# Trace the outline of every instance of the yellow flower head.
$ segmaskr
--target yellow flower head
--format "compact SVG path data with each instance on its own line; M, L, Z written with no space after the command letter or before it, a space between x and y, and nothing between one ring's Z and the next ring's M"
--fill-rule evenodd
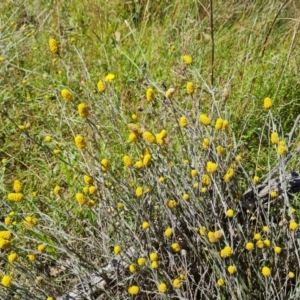
M188 82L186 86L187 95L188 94L190 95L194 93L194 86L193 82Z
M140 289L138 286L134 285L130 286L128 289L128 293L131 295L137 295L139 293Z
M175 252L178 253L176 252L180 252L181 249L179 244L178 243L174 243L171 245L171 249Z
M177 207L177 202L174 200L168 200L167 202L167 206L171 209L173 209Z
M19 180L14 180L13 185L13 191L14 189L15 193L19 193L22 192L23 189L22 184Z
M13 202L20 202L23 198L23 194L21 193L9 193L7 197L9 198L7 199Z
M136 142L138 139L138 137L136 133L133 132L129 134L128 139L129 142Z
M1 284L5 287L10 287L12 283L12 278L8 275L6 275L2 277Z
M118 245L114 246L114 253L117 255L121 253L122 251L122 247Z
M124 155L126 156L123 156L123 162L126 167L131 167L133 164L132 160L128 155Z
M114 80L115 79L115 75L111 73L109 73L109 74L105 76L105 80L106 82L110 82Z
M210 144L210 140L208 138L204 138L202 142L202 146L204 150L207 150L209 148Z
M233 274L237 271L236 270L235 266L231 265L229 267L228 265L227 271L230 273L228 274Z
M198 175L198 171L194 169L192 170L191 171L191 175L192 177L196 177Z
M37 248L38 252L44 252L46 249L46 245L44 244L40 244L40 246L39 244Z
M81 103L78 106L78 112L80 116L80 117L84 118L88 118L89 116L89 110L87 106L85 105L87 104Z
M101 79L97 84L98 91L102 93L106 90L106 87L103 81Z
M87 200L85 196L83 196L85 195L81 193L77 193L75 196L76 199L79 204L82 205L86 204Z
M218 278L217 285L221 287L222 286L226 283L225 282L221 277L219 280Z
M207 173L213 173L218 169L218 165L217 164L210 161L208 161L206 165L206 169Z
M289 272L288 275L289 278L294 278L295 277L295 273L293 272Z
M266 277L271 275L271 269L270 268L265 266L264 268L263 266L261 273L262 271L263 276L267 276Z
M152 254L151 252L149 257L151 261L157 261L158 259L159 258L157 253L152 252Z
M210 243L214 243L217 242L217 239L214 232L210 231L209 231L207 235L208 239Z
M258 176L254 176L253 178L253 182L256 183L256 184L260 182L260 178Z
M62 191L61 187L57 185L57 186L54 187L53 191L55 195L60 195Z
M175 289L177 289L181 288L182 284L181 280L178 278L177 278L173 280L172 284Z
M143 167L143 162L139 160L139 161L136 162L135 165L136 168L139 169Z
M285 145L281 145L279 144L277 151L278 154L283 156L284 155L286 154L288 150L286 146Z
M282 248L278 246L276 246L274 247L274 251L276 254L280 254L282 250Z
M8 260L10 263L14 263L17 259L18 257L17 253L12 253L8 255Z
M187 127L188 125L188 121L186 117L184 116L182 116L179 120L179 125L182 127Z
M221 156L225 155L226 151L226 149L222 146L220 145L216 147L217 152L219 156Z
M108 171L110 169L110 165L108 160L106 159L102 159L101 162L101 167L102 171Z
M260 240L261 238L261 234L257 233L255 233L253 238L256 240Z
M206 235L207 230L205 226L202 226L199 230L199 234L202 236Z
M272 198L276 198L278 195L277 191L271 191L270 194L271 199Z
M172 99L173 96L175 92L175 89L172 87L170 88L166 91L165 96L167 99Z
M271 243L271 241L269 239L265 239L263 242L265 246L269 247Z
M271 143L274 144L278 144L279 142L279 140L277 132L272 132L271 135Z
M231 248L230 246L226 246L220 251L220 255L222 258L226 258L232 256L233 253Z
M185 193L186 194L182 194L184 195L182 196L184 200L188 201L190 198L189 194Z
M272 106L272 101L269 97L265 97L267 98L264 98L264 108L266 109L270 109Z
M143 267L144 266L146 265L146 259L142 257L141 257L139 258L138 258L137 262L139 266Z
M232 218L234 215L234 210L230 209L228 209L226 213L229 218Z
M164 233L164 234L166 237L170 237L173 233L172 227L171 229L170 227L166 229Z
M151 164L152 156L150 154L146 154L145 156L144 154L143 160L142 162L143 166L149 166Z
M147 222L143 222L142 224L142 228L145 230L149 229L150 228L150 224Z
M294 221L290 221L289 225L289 229L293 231L297 230L298 226L298 224Z
M87 184L88 185L93 183L93 178L88 175L84 175L83 178L83 179L86 185Z
M151 144L155 143L156 139L154 135L150 132L149 131L145 131L143 134L144 139L150 144Z
M137 197L141 197L143 194L143 188L141 187L137 187L136 190L136 195Z
M160 283L158 287L158 291L161 293L165 293L167 290L167 285L164 283Z
M219 231L215 231L214 234L216 239L220 239L223 235L223 234L222 230L217 230Z
M89 188L89 191L90 195L96 195L97 193L97 188L93 185L92 184Z
M137 270L137 268L135 264L130 264L129 266L129 270L131 273L135 273Z
M50 38L48 42L50 51L53 54L59 54L59 48L58 44L56 40L52 38Z
M224 176L224 180L225 182L229 182L231 180L234 175L234 173L235 173L233 168L229 168L227 172Z
M202 124L208 126L206 125L210 125L211 121L211 119L205 114L201 114L199 118L199 119Z
M229 126L229 124L228 120L223 120L222 130L227 130Z
M202 177L202 185L207 186L209 186L211 182L209 175L205 174L203 174Z
M154 100L154 90L152 88L148 88L146 91L146 99L149 103L150 102Z
M254 244L252 242L248 242L245 247L248 251L252 251L254 248Z
M5 217L4 222L5 225L10 225L13 221L14 220L10 217Z
M216 121L215 125L215 129L217 130L221 130L223 127L223 119L222 118L218 118Z
M77 135L74 140L75 142L76 147L82 150L83 149L85 149L87 145L85 140L84 139L82 135Z
M183 57L183 61L186 62L184 63L188 65L192 63L193 60L192 60L191 56L187 55L184 55Z
M11 247L11 243L10 241L6 239L0 238L0 249L4 249L5 250L10 248Z
M264 232L268 232L269 230L268 226L263 226L263 230Z
M153 269L157 269L159 266L159 262L157 261L153 261L151 262L151 266Z
M159 177L158 181L162 183L165 182L166 178L165 180L165 177L161 176L162 177Z
M34 217L29 216L25 217L24 221L24 225L27 227L32 227L36 225L37 223L37 219Z
M63 89L61 92L62 98L66 101L72 101L74 97L72 93L72 92L67 89Z
M265 244L262 240L258 240L256 243L257 248L262 249L264 248Z
M26 257L28 257L28 259L30 262L34 262L36 260L36 256L34 254L30 254Z
M12 234L11 232L7 230L2 230L4 231L0 231L0 238L7 240L10 240L12 238Z

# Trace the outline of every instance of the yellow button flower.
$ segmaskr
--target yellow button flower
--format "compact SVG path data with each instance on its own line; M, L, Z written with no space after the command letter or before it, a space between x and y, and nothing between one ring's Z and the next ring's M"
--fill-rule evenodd
M236 270L235 266L231 265L229 267L228 265L227 271L230 273L228 274L233 274L237 271Z
M140 289L138 286L134 285L130 286L128 289L128 293L131 295L137 295L139 293Z
M2 277L1 284L5 287L10 287L12 283L12 278L8 275L6 275Z
M117 255L121 253L122 251L122 247L118 245L114 246L114 253Z
M144 266L146 265L146 259L142 257L141 257L139 258L138 258L137 262L139 266L143 267Z
M173 233L172 227L171 229L170 227L166 229L164 233L164 234L166 237L170 237Z
M270 268L265 266L264 268L263 266L261 273L262 271L263 276L267 277L271 275L271 269Z
M194 93L194 86L193 82L188 82L186 86L186 90L187 94L191 95L192 94Z
M269 97L265 97L267 98L264 98L264 108L266 109L270 109L272 106L272 101Z
M152 88L148 88L146 91L146 99L149 103L150 102L154 100L154 90Z
M72 92L67 89L64 89L61 91L61 95L64 100L69 102L73 100L74 96L73 96Z
M111 73L109 73L109 74L105 76L105 81L107 82L111 82L115 79L115 75Z
M252 251L254 248L254 244L252 242L248 242L245 247L248 251Z
M177 289L181 288L182 284L181 280L178 278L177 278L173 280L172 284L175 289Z
M290 221L289 225L289 229L293 231L297 230L298 226L298 224L294 221Z
M58 44L56 40L52 38L50 38L48 42L50 51L53 54L59 54L59 48Z
M85 105L87 104L81 103L78 106L78 112L81 118L88 118L89 116L89 110L87 106Z
M211 119L205 114L201 114L199 118L199 119L202 124L208 126L206 125L210 125L211 121Z
M183 62L184 60L185 64L189 65L190 64L193 62L192 57L188 55L184 55L183 58Z
M158 287L158 291L162 293L165 293L167 290L167 285L164 283L160 283Z

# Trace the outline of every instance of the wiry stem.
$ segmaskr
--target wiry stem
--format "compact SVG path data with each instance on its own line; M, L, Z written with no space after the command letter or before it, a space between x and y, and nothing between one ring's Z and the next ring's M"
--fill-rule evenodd
M210 24L211 42L211 87L213 90L214 80L214 53L215 49L214 38L214 27L213 10L213 0L210 0Z

